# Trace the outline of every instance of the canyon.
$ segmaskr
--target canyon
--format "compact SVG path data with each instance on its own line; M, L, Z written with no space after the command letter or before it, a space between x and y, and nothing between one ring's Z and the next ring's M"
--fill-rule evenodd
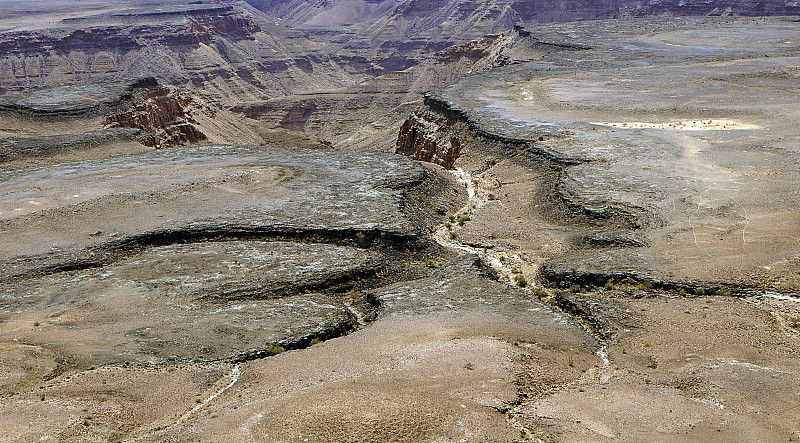
M0 2L0 424L3 441L437 441L548 442L571 441L800 441L800 316L799 147L800 7L793 1L596 0L577 2L498 0L376 0L74 1Z

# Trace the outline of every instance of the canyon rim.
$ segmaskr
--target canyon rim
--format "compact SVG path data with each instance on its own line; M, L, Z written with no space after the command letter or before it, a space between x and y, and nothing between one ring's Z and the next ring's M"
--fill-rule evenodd
M0 425L2 441L483 442L800 441L800 97L800 6L793 0L592 0L569 2L508 0L337 0L99 1L0 1Z

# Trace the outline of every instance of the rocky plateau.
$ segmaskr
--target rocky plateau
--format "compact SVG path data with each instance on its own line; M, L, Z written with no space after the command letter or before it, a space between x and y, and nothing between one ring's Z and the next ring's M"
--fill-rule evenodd
M308 442L727 442L800 441L800 136L797 125L800 96L800 8L796 1L590 0L575 2L500 0L354 0L86 1L0 2L0 430L0 441Z

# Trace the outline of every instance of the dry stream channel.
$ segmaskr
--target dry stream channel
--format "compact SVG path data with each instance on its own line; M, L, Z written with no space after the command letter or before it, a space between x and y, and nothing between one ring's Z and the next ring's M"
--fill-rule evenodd
M474 177L471 173L460 168L455 168L450 171L457 181L467 188L468 203L449 220L436 229L434 237L437 242L446 247L476 255L498 272L501 282L517 287L530 293L532 297L536 296L535 292L528 288L528 281L521 271L523 267L533 270L534 276L538 267L530 263L524 263L520 255L494 251L486 248L476 247L459 242L454 228L459 225L464 225L458 221L463 220L491 200L491 193L488 188L486 181L478 177ZM596 338L599 344L596 354L600 357L603 363L603 369L608 369L610 365L605 340L598 336L580 317L570 316L588 333ZM533 278L535 288L539 285Z

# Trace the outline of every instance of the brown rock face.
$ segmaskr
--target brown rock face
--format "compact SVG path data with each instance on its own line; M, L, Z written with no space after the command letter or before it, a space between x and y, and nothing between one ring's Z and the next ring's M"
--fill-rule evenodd
M408 118L401 127L398 137L396 153L411 157L417 160L436 164L442 166L446 169L452 169L454 163L460 154L461 142L457 137L453 136L438 139L435 134L439 127L438 123L425 118L418 113Z
M185 108L192 100L172 89L157 84L134 91L134 105L125 111L111 115L105 119L104 124L111 128L130 128L141 129L152 136L142 142L146 145L159 148L198 142L206 139L205 135L190 122L191 118L187 115Z

